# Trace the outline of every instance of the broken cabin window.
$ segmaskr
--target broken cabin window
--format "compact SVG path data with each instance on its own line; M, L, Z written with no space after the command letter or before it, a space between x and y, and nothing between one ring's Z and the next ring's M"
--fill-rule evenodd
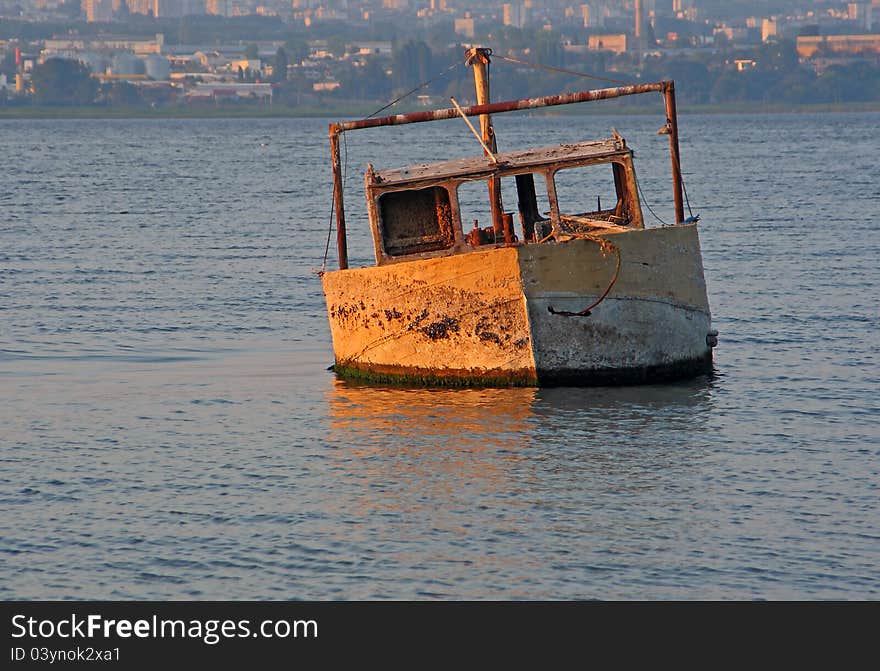
M452 212L448 190L442 187L436 186L422 189L391 192L381 195L378 204L384 248L387 255L395 256L441 250L452 247L454 243Z
M563 226L583 224L588 225L592 222L620 225L628 225L630 218L626 207L624 167L615 163L605 163L556 171L554 178L561 221Z
M483 244L493 241L486 238L486 234L491 235L493 224L488 183L487 179L477 181L466 181L458 184L457 193L460 209L463 232L466 237L470 235L472 240L474 235L473 230L478 228L483 230L482 240Z
M536 221L538 231L549 230L549 217L550 207L543 175L527 174L500 178L502 201L505 213L511 216L514 239L531 241L535 239ZM475 180L460 183L458 187L458 197L461 213L461 221L466 240L472 245L495 243L488 180ZM539 222L547 222L546 226L542 228Z
M503 193L505 209L516 213L523 239L527 241L534 241L542 238L550 232L550 204L547 194L545 174L537 173L524 173L504 182L509 182L510 189L506 183Z

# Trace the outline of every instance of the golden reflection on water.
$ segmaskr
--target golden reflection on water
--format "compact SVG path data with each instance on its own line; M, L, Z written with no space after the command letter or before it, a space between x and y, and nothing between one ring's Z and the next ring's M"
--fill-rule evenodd
M534 486L536 461L542 462L542 468L562 472L569 477L590 476L603 477L630 469L641 472L646 461L677 462L688 445L668 440L670 432L687 436L699 435L709 413L711 385L704 380L686 384L620 388L566 389L507 388L503 389L416 389L363 385L335 379L328 392L330 443L336 446L335 460L347 477L361 478L377 491L394 491L407 508L445 501L457 490L494 497ZM621 443L621 430L628 438Z
M397 451L431 440L438 449L449 446L441 444L440 440L452 440L454 449L482 451L488 449L513 449L517 443L515 438L538 427L551 430L557 422L563 431L568 421L576 422L581 430L604 430L613 422L626 422L641 430L655 428L656 423L671 424L699 422L711 404L712 381L703 377L693 381L677 384L622 387L568 388L432 389L375 386L334 379L328 393L331 432L336 439L343 439L352 444L353 454L364 456L392 447Z
M533 415L532 406L538 390L531 388L488 389L425 389L370 386L335 380L329 395L330 414L334 432L341 433L384 435L391 437L397 447L432 437L443 438L454 436L459 447L480 449L493 446L485 444L487 435L492 435L491 444L505 432L521 431L527 429L527 420ZM414 442L407 438L418 438Z
M461 497L495 496L511 487L512 473L523 457L517 452L530 428L536 390L529 388L493 389L413 389L360 385L336 379L328 394L331 442L340 448L336 453L337 467L344 471L344 476L358 479L367 487L360 502L364 510L411 511L441 504L452 505Z

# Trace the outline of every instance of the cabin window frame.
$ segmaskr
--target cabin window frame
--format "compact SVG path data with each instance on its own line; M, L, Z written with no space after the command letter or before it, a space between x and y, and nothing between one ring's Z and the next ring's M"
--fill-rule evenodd
M377 265L421 258L427 258L450 255L461 251L463 244L462 230L460 216L460 207L453 179L426 183L413 183L375 191L369 200L370 220L376 224L371 226L376 260ZM452 243L442 248L402 252L392 254L386 245L386 235L387 231L382 213L381 199L388 194L421 191L436 188L445 189L450 211L450 225L452 236Z
M467 244L458 191L460 185L466 182L486 182L494 176L501 178L514 178L532 174L535 187L539 189L540 176L544 177L549 215L545 218L543 212L537 210L539 218L532 222L532 239L527 236L529 229L525 227L520 202L507 204L506 212L511 213L519 212L520 220L519 233L523 235L516 244L529 244L540 240L547 229L543 226L536 231L535 223L549 221L549 230L556 234L564 233L555 180L556 173L563 170L573 170L611 163L614 176L614 188L620 202L622 185L629 217L626 228L644 228L642 213L631 150L627 150L626 154L566 162L532 165L520 165L513 168L502 168L495 173L460 175L443 178L382 186L367 175L368 208L377 265L427 258L447 256L465 251L506 245L504 241L477 246ZM451 217L452 244L439 249L389 254L385 244L385 228L379 200L388 193L419 191L431 188L443 188L447 193ZM614 163L620 166L620 180L619 185ZM517 185L518 201L520 196ZM488 200L488 186L486 194Z
M554 232L558 233L564 232L562 218L567 215L561 212L556 185L556 174L563 171L573 171L600 165L610 165L612 170L612 182L617 201L612 209L615 210L622 204L627 216L625 223L607 222L628 228L644 228L640 202L637 191L638 187L630 153L627 155L580 162L570 165L554 166L546 172L546 180L551 209L551 220ZM569 213L575 216L582 213Z

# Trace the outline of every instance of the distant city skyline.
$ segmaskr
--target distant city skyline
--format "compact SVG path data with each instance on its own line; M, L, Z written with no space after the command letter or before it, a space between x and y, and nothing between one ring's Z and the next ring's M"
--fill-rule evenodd
M124 6L129 13L174 18L189 15L209 14L227 16L254 14L289 16L306 13L319 19L337 20L356 17L369 20L369 15L410 14L428 17L434 14L453 14L463 18L465 11L476 17L508 15L508 24L520 27L528 20L540 21L549 16L583 17L587 14L595 21L634 12L636 0L593 0L586 2L573 2L569 0L517 0L506 4L485 0L186 0L81 0L81 13L93 22L109 21ZM861 14L880 4L874 0L863 0L859 2L829 2L821 0L769 0L762 2L751 0L641 0L641 8L646 19L655 16L686 15L720 19L745 16L792 15L808 12L847 12L854 15ZM9 18L20 18L56 10L62 5L61 0L0 0L0 15Z
M641 0L570 2L559 0L512 0L506 3L453 0L79 0L79 5L49 0L22 0L16 18L5 23L6 36L0 37L0 97L17 103L42 97L32 73L53 58L83 63L87 74L116 93L98 92L98 100L149 100L154 104L241 99L251 102L286 100L296 105L329 99L379 100L412 88L435 74L436 64L464 45L487 45L508 56L547 65L614 74L613 79L647 76L684 77L689 86L683 100L705 102L750 99L777 95L794 99L809 98L808 85L849 67L863 82L829 85L816 98L846 95L880 99L880 88L871 88L875 78L880 82L880 0L835 3L794 0L719 3L708 0ZM508 96L529 95L529 77L508 89ZM12 0L0 0L1 12ZM430 104L430 92L423 93L424 103Z

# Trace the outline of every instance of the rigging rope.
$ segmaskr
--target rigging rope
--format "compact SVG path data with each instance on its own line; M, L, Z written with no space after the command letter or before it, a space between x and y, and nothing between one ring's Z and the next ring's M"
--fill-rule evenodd
M326 266L333 229L333 220L335 212L335 198L331 204L330 213L330 217L328 229L328 233L326 243L325 250L322 261L321 268L317 273L319 276L323 276L326 271Z
M607 296L616 282L619 276L621 265L621 256L619 247L609 240L588 235L582 237L598 244L604 256L608 251L613 251L616 256L616 266L613 278L599 298L590 305L582 310L577 312L563 311L557 311L552 306L548 306L548 310L551 314L568 317L577 316L590 316L592 310L600 304Z
M581 77L593 79L621 85L630 85L633 83L575 71L557 67L538 64L528 62L513 58L498 55L494 55L495 58L509 62L539 69L543 69Z
M387 109L416 92L426 87L435 81L441 78L457 67L463 64L459 62L455 62L439 74L432 78L420 84L374 112L365 118L371 118L383 111Z
M635 179L636 185L641 198L641 202L643 202L649 211L654 217L662 226L669 226L666 222L657 215L651 207L645 196L641 187L640 181L636 175Z
M690 218L693 219L694 217L690 204L681 168L679 163L677 167L679 175L679 180L681 184L685 200Z
M691 208L680 164L680 160L674 162L674 170L676 171L688 211L691 220L695 221L699 219L699 214L695 218Z

